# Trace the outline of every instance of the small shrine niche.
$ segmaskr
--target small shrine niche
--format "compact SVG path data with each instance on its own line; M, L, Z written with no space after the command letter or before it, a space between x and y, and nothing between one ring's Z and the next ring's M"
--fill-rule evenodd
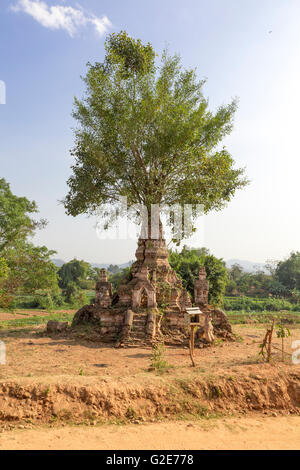
M149 282L145 285L139 285L134 288L132 294L132 308L156 308L156 294L154 289Z
M149 280L150 276L148 266L142 265L137 271L134 276L133 280L134 284L132 290L132 308L156 308L156 297L155 286L153 285L153 281Z

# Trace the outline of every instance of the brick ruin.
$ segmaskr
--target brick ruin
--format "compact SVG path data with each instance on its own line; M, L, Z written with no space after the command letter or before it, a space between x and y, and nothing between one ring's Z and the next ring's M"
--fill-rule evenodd
M72 327L87 323L93 323L101 341L108 342L114 342L119 346L153 343L163 337L166 344L181 344L187 340L190 331L185 320L185 310L193 305L190 296L171 267L168 260L168 253L165 240L161 237L160 239L139 239L136 254L136 260L132 265L130 273L121 283L116 293L112 295L112 286L108 280L106 271L102 268L95 290L95 303L83 307L75 314ZM208 283L206 276L205 268L200 268L199 278L195 280L194 289L195 306L199 306L205 315L211 315L216 335L230 338L232 333L230 325L224 312L208 304Z

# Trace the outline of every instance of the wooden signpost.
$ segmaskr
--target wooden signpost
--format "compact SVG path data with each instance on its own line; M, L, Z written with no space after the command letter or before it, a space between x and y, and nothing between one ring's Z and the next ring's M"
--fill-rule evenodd
M186 322L189 325L190 329L189 350L192 363L193 367L195 367L194 354L194 348L195 332L195 328L202 325L200 320L200 316L204 314L203 313L198 307L194 307L192 308L187 308L185 312L185 316Z

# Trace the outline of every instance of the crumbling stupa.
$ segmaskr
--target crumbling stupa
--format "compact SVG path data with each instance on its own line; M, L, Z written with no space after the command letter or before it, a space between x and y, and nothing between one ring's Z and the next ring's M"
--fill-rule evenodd
M75 327L83 323L92 322L99 333L99 340L106 342L114 342L119 345L149 344L163 337L166 344L180 344L188 339L189 331L185 319L185 309L192 306L191 298L169 263L165 239L161 235L159 239L139 239L135 263L132 265L130 275L122 281L116 293L112 296L112 289L104 269L100 273L100 278L96 285L95 304L83 306L75 315L72 326ZM208 305L208 284L204 267L199 274L199 278L195 282L195 304L200 307L203 312L209 312L217 329L230 336L231 328L226 316L223 312Z

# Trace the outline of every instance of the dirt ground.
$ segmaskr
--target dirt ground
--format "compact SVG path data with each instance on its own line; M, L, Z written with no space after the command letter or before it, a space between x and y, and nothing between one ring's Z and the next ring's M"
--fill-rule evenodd
M220 419L209 422L175 422L117 426L109 425L91 427L84 426L72 427L68 426L54 429L38 428L31 430L19 430L0 434L0 450L123 450L217 450L230 449L255 450L270 450L274 449L287 450L300 449L300 417L282 417L276 418L248 417L236 419Z
M219 342L213 347L195 350L196 368L191 366L188 350L181 347L167 347L164 358L170 366L161 370L149 370L152 348L132 348L116 349L112 346L69 337L45 336L45 325L35 327L0 329L0 340L6 343L6 365L0 365L0 449L155 449L227 449L269 449L274 448L291 449L300 447L300 366L291 362L291 342L300 339L300 329L291 328L291 337L285 341L285 363L281 359L281 353L275 348L271 364L264 363L257 353L266 329L261 325L237 325L233 327L238 340L234 342ZM274 337L274 346L279 348L282 342Z
M0 380L21 380L32 376L40 381L55 381L58 377L69 382L94 383L101 379L128 379L136 381L144 381L154 377L148 371L151 354L151 348L135 348L117 349L110 345L69 338L42 336L46 326L42 325L34 328L16 328L12 330L0 330L0 339L6 343L6 365L0 366ZM262 326L247 325L233 326L234 331L240 339L235 342L219 342L216 346L195 351L196 368L192 368L188 350L181 347L166 347L166 359L172 367L167 371L168 377L180 377L214 375L254 374L263 371L265 375L272 374L274 367L262 362L262 359L258 357L259 347L266 329ZM276 368L280 370L299 370L299 366L293 365L289 354L285 355L285 363L280 362L281 354L278 350L274 349L273 357L276 362ZM291 329L291 336L285 340L286 353L292 354L291 345L293 341L300 340L300 328ZM280 349L281 341L274 337L274 346Z

